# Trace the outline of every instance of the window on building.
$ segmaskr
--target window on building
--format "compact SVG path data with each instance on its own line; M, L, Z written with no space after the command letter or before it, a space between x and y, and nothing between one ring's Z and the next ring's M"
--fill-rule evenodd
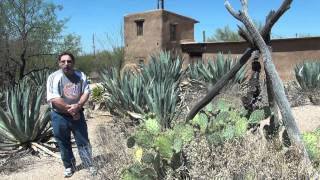
M177 40L177 24L170 24L170 40L173 41Z
M136 23L137 35L138 36L142 36L143 34L143 26L144 20L136 20L135 23Z

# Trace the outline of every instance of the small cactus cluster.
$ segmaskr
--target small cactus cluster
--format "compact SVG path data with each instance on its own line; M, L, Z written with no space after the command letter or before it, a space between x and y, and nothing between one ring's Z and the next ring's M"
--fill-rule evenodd
M218 144L222 143L227 140L230 140L236 137L240 137L244 135L247 131L249 123L248 119L246 117L247 111L243 110L239 110L235 109L232 105L227 102L223 100L219 100L213 108L210 103L208 108L206 106L204 112L200 112L192 119L191 123L200 129L200 133L206 136L209 143L212 144ZM207 115L210 114L210 116Z
M320 167L320 127L313 132L307 132L303 134L303 140L305 144L309 155L312 160Z
M150 179L157 179L161 176L163 177L165 173L162 173L168 168L174 169L175 165L181 163L181 159L177 159L176 157L180 157L181 152L184 145L188 143L194 139L194 128L190 124L184 123L176 124L172 129L168 129L161 131L161 127L159 121L155 118L147 117L139 127L132 137L129 138L127 143L129 148L134 148L134 158L136 163L132 165L128 168L123 171L121 176L123 180L130 179L141 179L145 178ZM142 174L146 172L147 170L148 174Z

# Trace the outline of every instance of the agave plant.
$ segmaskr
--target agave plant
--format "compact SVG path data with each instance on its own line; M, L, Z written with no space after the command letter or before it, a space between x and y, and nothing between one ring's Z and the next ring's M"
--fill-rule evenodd
M190 79L197 80L203 80L203 76L200 74L199 69L199 68L203 68L201 66L205 65L204 64L202 60L198 61L197 61L194 63L189 64L187 70L187 75Z
M169 52L162 52L157 56L153 56L148 64L142 67L142 72L141 72L144 82L146 88L144 92L145 97L147 106L149 111L154 113L160 121L161 126L165 128L169 128L172 120L177 117L176 108L179 101L179 93L178 85L180 81L183 74L182 67L182 62L179 58L173 59Z
M13 87L7 89L5 93L6 97L6 105L7 111L0 107L0 133L2 140L0 143L0 150L11 150L16 148L21 147L27 148L32 147L32 143L37 143L37 144L45 142L52 136L51 128L49 122L50 118L49 113L49 108L47 107L42 110L41 105L41 101L43 97L44 91L44 87L42 86L39 87L31 86L25 78L19 84Z
M139 74L134 74L130 72L124 72L121 78L117 70L118 69L113 68L109 71L105 70L101 73L102 78L104 82L102 85L105 91L108 95L106 99L106 104L110 111L116 109L123 113L130 111L139 113L143 114L145 112L144 107L145 104L143 94L143 90L144 86L142 78Z
M188 72L189 70L189 76L191 79L196 77L198 81L199 80L203 80L207 83L209 83L213 85L224 75L233 67L236 61L235 59L232 59L229 55L226 59L220 52L220 55L219 53L214 61L211 60L210 59L206 65L203 61L199 61L193 65L189 67ZM246 70L245 65L244 67L239 70L239 71L231 81L230 79L229 85L233 85L237 83L241 83L245 81L246 77Z
M302 89L306 91L313 91L320 88L320 61L316 61L312 62L305 62L297 65L294 70L296 79Z
M46 82L48 77L52 71L49 69L41 69L43 70L35 71L31 72L27 77L34 85L39 86L44 86Z
M111 69L111 71L104 71L101 75L104 81L103 86L105 90L109 95L106 101L107 107L111 110L116 109L122 113L126 113L129 111L142 114L146 114L150 112L155 114L162 127L166 128L170 127L171 121L177 116L176 111L177 104L179 103L179 92L178 85L183 74L182 67L182 61L178 58L172 59L169 52L162 52L157 56L153 56L148 64L141 66L141 71L138 73L127 71L120 76L115 69Z
M148 81L154 80L153 81L159 82L165 79L172 79L175 81L179 81L183 72L182 69L182 62L179 58L179 57L175 59L172 58L169 52L160 52L159 55L152 56L148 64L146 64L143 68L142 74L145 80Z

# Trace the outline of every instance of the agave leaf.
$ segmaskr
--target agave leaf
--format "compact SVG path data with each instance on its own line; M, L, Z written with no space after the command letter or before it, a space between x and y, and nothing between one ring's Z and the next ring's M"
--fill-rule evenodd
M3 135L3 137L5 137L9 140L15 141L14 142L18 140L18 141L22 141L24 140L23 136L18 130L11 126L9 119L8 115L7 117L7 112L6 114L0 106L0 130Z
M30 88L28 88L28 87L24 89L24 93L22 94L24 94L23 109L22 108L23 112L24 113L22 113L24 117L24 131L23 131L27 136L31 136L31 129L30 124L32 123L30 118L29 115L29 111L30 113L29 109L30 95L31 95L30 92Z

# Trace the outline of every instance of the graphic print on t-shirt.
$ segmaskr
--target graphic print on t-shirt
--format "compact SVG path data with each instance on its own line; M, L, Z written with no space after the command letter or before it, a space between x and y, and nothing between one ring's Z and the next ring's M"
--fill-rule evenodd
M80 91L78 90L80 90L79 86L75 85L77 84L72 83L69 83L65 84L65 85L63 89L63 92L65 96L66 97L70 99L75 99L79 97Z

